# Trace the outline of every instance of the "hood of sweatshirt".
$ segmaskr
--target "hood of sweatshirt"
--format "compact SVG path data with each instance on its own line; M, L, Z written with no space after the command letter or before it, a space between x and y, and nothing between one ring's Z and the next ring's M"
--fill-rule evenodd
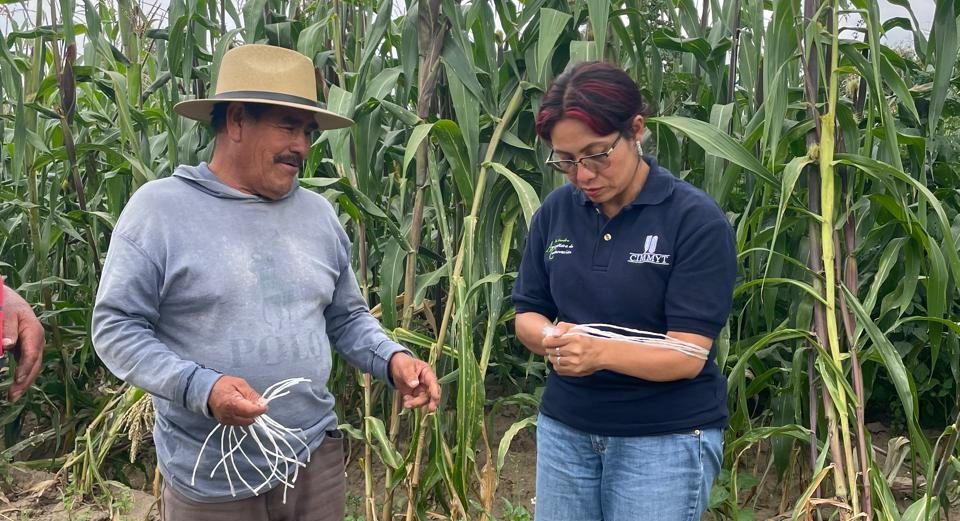
M184 165L178 166L172 175L182 180L192 187L211 196L223 199L231 199L248 201L252 203L269 203L286 199L295 193L299 188L299 182L293 183L291 189L279 199L274 200L257 195L241 191L226 184L211 171L207 163L203 162L196 166Z

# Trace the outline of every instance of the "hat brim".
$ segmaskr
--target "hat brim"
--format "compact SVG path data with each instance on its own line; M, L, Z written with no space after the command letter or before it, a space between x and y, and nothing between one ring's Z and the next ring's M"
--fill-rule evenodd
M174 107L175 112L184 117L205 123L210 123L212 118L212 111L215 104L225 102L233 102L254 103L281 106L299 109L313 113L319 130L329 130L349 127L353 124L352 120L321 108L300 103L258 98L230 97L217 98L213 99L188 100L177 103Z

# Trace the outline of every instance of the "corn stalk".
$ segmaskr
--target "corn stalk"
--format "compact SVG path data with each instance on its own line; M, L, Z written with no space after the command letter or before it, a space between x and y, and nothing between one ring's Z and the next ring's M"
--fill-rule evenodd
M466 254L473 246L469 240L474 236L475 224L481 208L488 172L487 164L491 161L506 129L520 108L524 97L522 88L518 85L495 129L482 167L479 174L470 213L465 220L463 238L460 243L454 267L451 274L450 291L451 297L447 300L437 339L430 352L429 363L435 367L440 357L456 302L462 307L466 296L466 283L462 276ZM420 422L420 436L416 444L416 455L414 459L414 465L408 488L408 498L406 516L407 521L415 521L414 504L414 492L419 482L422 452L429 427L429 415L422 415Z
M363 447L364 516L375 520L374 476L386 472L382 519L395 518L392 488L404 483L407 516L487 519L511 494L497 480L512 462L510 440L531 422L545 370L512 337L509 291L530 220L541 198L564 181L541 167L549 151L532 133L540 92L571 60L601 56L629 70L658 111L645 150L718 201L735 225L742 269L729 328L717 341L718 362L729 377L730 426L714 517L733 520L754 511L770 489L783 490L781 504L795 512L898 519L890 481L870 452L864 423L888 416L903 418L909 438L910 466L899 473L917 483L909 516L933 514L937 496L954 484L950 463L956 455L955 411L945 411L937 391L960 388L956 285L960 269L954 238L958 213L956 82L957 16L954 2L939 0L930 38L907 3L905 19L888 23L910 28L915 56L889 47L876 2L852 0L843 7L864 20L854 39L839 31L838 2L730 0L708 2L649 0L519 3L491 0L420 3L255 1L208 4L171 0L166 20L139 10L142 4L58 1L18 19L0 44L0 271L36 305L51 335L42 380L24 400L0 416L8 442L20 457L75 462L69 475L89 490L102 479L121 479L124 425L111 440L90 430L110 428L98 416L120 388L93 355L87 334L100 260L116 218L137 186L209 155L211 134L173 115L172 106L183 97L209 93L219 57L238 39L294 47L315 60L324 105L356 120L354 128L321 135L306 162L303 185L334 201L356 245L359 278L369 302L400 341L430 360L445 382L443 410L432 416L396 416L387 390L336 360L329 384L338 397L338 415ZM518 404L521 417L502 435L493 429L500 402ZM926 423L946 428L932 451L920 423L922 409ZM760 469L742 464L746 451L772 455ZM41 436L29 437L22 427L28 414L39 419ZM67 434L59 449L39 450L57 432ZM86 38L71 61L74 32ZM809 463L800 468L794 454L807 450ZM506 397L487 402L487 385ZM57 13L77 12L76 28ZM425 12L433 13L428 31L419 30ZM440 325L431 306L443 305Z

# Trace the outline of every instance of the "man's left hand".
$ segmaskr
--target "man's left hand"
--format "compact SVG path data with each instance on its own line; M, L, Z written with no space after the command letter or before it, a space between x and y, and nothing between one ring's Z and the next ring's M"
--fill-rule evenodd
M440 395L440 387L435 374L430 365L403 352L393 354L389 362L389 373L397 390L401 393L404 408L426 407L427 412L435 412L438 406Z

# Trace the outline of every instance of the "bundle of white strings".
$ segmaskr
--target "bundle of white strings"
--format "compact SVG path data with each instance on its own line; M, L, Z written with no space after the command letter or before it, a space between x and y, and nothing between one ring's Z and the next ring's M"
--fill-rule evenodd
M615 325L598 323L582 324L573 326L562 336L573 335L600 337L633 343L653 348L667 349L679 352L687 356L704 360L708 358L708 351L694 344L677 339L664 334L628 328ZM547 325L544 329L545 336L556 336L556 325Z
M193 471L191 485L195 485L197 470L204 450L216 432L220 430L220 449L221 457L209 474L211 479L221 466L230 487L231 494L235 497L236 493L233 480L234 474L249 491L256 495L275 478L283 487L283 504L286 500L287 490L293 488L298 476L300 466L304 468L310 459L309 448L299 434L303 430L298 428L292 429L285 427L265 414L261 414L251 425L244 427L219 424L211 430L200 449ZM290 394L289 388L300 383L309 383L310 379L300 378L292 378L275 383L262 394L262 403L267 404L276 399ZM252 438L261 452L269 467L266 472L255 465L241 446L248 436ZM237 452L259 473L263 481L256 486L252 486L238 470L235 456ZM306 449L306 462L300 462L297 452L287 438L292 438ZM292 477L290 475L290 465L294 465Z

